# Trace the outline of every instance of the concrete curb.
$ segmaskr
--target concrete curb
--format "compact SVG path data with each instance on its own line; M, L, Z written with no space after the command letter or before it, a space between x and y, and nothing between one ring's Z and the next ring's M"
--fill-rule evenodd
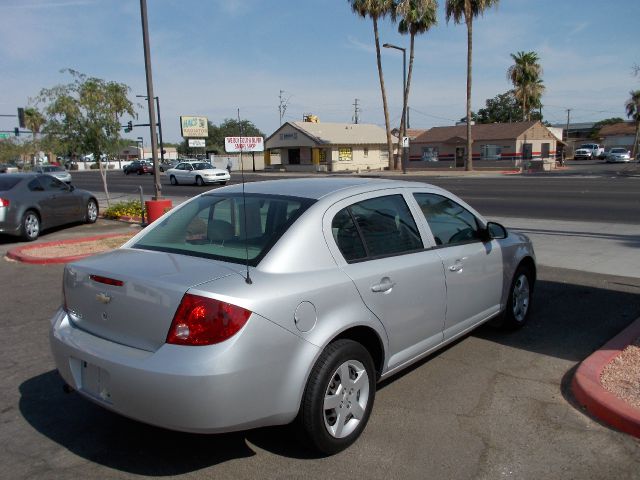
M43 247L63 245L97 240L122 236L127 235L122 233L116 233L112 234L104 234L87 237L68 239L22 246L11 249L6 253L6 257L20 262L32 264L53 264L66 263L88 257L95 254L90 253L86 254L66 256L62 257L38 257L32 256L27 253L30 250Z
M606 390L600 383L600 379L603 369L631 343L640 336L640 317L634 322L586 359L581 364L577 370L571 385L574 395L579 404L583 405L590 413L604 422L619 430L640 438L640 409L635 408Z

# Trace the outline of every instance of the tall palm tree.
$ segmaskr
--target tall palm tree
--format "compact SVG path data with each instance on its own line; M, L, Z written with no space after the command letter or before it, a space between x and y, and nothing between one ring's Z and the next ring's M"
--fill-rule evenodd
M467 132L467 158L465 164L465 170L469 171L473 170L472 155L471 118L471 98L472 76L472 39L473 19L482 14L487 9L498 4L499 0L446 0L445 10L447 22L452 18L456 24L460 24L464 20L467 27L467 101L466 106Z
M536 52L525 52L521 51L514 54L510 54L514 62L507 70L507 77L512 83L514 87L514 95L521 105L522 109L523 121L530 119L531 109L540 105L540 100L545 88L541 79L542 69L539 62L539 58Z
M406 136L406 115L413 69L415 36L426 32L433 26L437 24L437 12L438 4L437 0L401 0L395 10L394 15L401 17L398 30L402 34L410 34L410 55L405 92L403 94L403 108L400 127L401 136Z
M389 168L391 171L394 167L393 149L388 109L384 80L381 62L381 57L378 27L378 20L391 13L394 6L394 0L347 0L351 7L353 12L364 18L368 17L372 19L374 32L378 72L383 103L389 160Z
M640 133L640 90L630 91L630 97L627 101L625 105L626 111L628 117L633 119L636 123L636 127L635 138L634 143L632 149L632 159L635 159L637 154L639 137Z

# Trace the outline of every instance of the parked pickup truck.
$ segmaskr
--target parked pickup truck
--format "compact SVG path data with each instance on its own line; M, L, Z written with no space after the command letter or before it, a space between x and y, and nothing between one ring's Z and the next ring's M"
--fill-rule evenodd
M586 143L588 144L583 144L575 151L574 158L575 160L586 159L595 159L600 157L604 153L604 149L601 145L594 143Z

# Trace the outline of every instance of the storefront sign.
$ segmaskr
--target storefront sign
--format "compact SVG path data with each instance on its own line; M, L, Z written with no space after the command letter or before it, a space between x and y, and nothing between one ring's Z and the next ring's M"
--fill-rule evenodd
M206 147L206 143L205 139L189 139L188 142L188 146L193 148L196 147L202 148Z
M264 148L263 137L225 137L225 150L227 153L238 152L263 152Z
M201 137L208 137L208 123L206 117L192 116L180 116L181 133L182 137L186 138Z

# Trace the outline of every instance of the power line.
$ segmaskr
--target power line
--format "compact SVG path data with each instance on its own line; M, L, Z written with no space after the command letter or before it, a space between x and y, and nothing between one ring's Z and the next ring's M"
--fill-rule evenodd
M420 114L424 116L425 116L442 120L448 120L446 121L456 122L457 120L449 118L437 116L429 114L427 114L419 110L418 110L414 107L411 108L412 112Z

